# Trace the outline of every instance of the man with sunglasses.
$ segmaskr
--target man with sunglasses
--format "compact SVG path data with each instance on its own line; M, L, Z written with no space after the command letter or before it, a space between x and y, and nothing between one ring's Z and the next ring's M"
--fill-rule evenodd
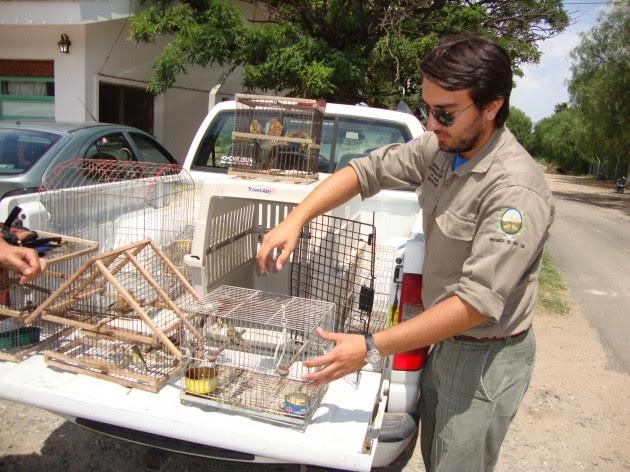
M537 279L544 246L553 217L551 193L537 164L504 125L508 115L512 80L511 62L505 50L493 41L477 35L466 34L445 38L422 62L422 94L428 132L409 143L388 145L352 162L326 180L264 238L257 257L260 271L280 270L295 247L301 227L312 218L334 208L359 193L365 199L384 189L415 185L423 212L426 251L423 268L423 302L426 310L414 318L368 336L319 331L319 335L336 343L328 354L307 361L307 366L322 368L305 376L304 381L324 384L361 368L367 361L376 363L377 357L434 345L422 374L420 393L421 447L427 471L486 471L494 469L503 438L528 386L533 368L535 345L531 324L536 303ZM273 249L280 255L272 261Z

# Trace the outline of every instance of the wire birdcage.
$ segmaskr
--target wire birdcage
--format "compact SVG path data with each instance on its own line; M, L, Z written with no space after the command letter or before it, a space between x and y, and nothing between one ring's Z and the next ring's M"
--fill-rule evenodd
M299 240L290 262L290 270L266 275L262 277L256 276L255 258L262 236L285 218L294 206L287 203L228 197L212 197L207 220L205 246L203 250L202 272L198 273L199 280L195 281L204 293L208 293L221 285L236 285L248 288L265 288L276 293L282 293L298 297L331 302L337 306L337 331L350 332L362 332L375 331L384 327L387 319L387 302L375 293L375 225L343 218L325 215L315 218L303 227Z
M308 371L303 362L307 359L325 354L332 346L331 342L324 340L317 335L315 328L320 327L328 331L335 330L335 307L332 303L282 295L245 288L222 285L188 308L195 328L203 334L203 342L199 344L197 336L189 336L187 329L182 344L186 353L181 376L182 402L241 412L256 418L303 429L308 425L326 390L325 386L302 383L302 378Z
M183 311L179 306L190 306L192 300L199 298L186 279L153 240L146 239L93 257L88 261L25 319L26 324L42 320L77 329L74 339L56 349L44 352L47 363L63 369L102 378L125 385L156 392L177 371L181 357L179 349L180 330L184 327L201 342L201 335L188 320L190 314Z
M375 241L375 229L373 225L343 218L322 215L310 221L303 227L292 259L291 270L291 293L295 296L328 301L337 305L338 315L339 331L365 333L382 329L385 325L386 313L374 311L375 291L374 287Z
M237 94L235 98L236 104L234 126L231 151L228 157L230 162L229 173L246 177L265 177L277 180L308 181L317 180L323 118L324 111L320 103L314 100L296 98Z
M189 249L196 204L194 183L189 173L178 165L146 162L82 159L77 158L61 163L43 180L41 202L48 215L44 230L98 242L100 252L105 252L149 237L162 248L171 246L171 252L180 249L184 251ZM180 254L172 254L175 258L184 256Z

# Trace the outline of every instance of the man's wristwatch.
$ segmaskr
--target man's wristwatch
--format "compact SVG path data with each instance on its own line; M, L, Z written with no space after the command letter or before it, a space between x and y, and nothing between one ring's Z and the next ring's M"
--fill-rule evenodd
M372 334L368 333L365 337L365 341L367 350L365 361L370 364L374 368L379 370L382 366L383 356L376 345Z

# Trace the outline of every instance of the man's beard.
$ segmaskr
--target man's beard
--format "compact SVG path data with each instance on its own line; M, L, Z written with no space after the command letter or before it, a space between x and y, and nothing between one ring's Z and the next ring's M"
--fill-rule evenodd
M482 132L481 119L477 119L455 140L451 140L451 142L442 142L438 141L440 149L443 151L451 153L463 153L475 148L480 139Z

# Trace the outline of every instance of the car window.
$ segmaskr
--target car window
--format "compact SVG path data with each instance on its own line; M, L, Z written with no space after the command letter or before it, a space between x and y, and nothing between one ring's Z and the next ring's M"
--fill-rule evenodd
M220 168L227 169L229 166L231 152L232 134L234 126L234 111L225 111L218 114L212 125L207 131L200 145L194 158L193 165L194 168Z
M134 160L130 145L122 133L112 133L98 138L95 142L90 145L84 156L85 158L100 159L107 159L121 161L127 161Z
M31 168L52 145L60 139L60 135L35 131L4 129L0 129L0 174L16 174L24 172Z
M139 153L138 160L144 162L162 163L167 164L176 162L174 158L156 141L149 137L140 133L130 132L129 134L135 143Z
M347 165L349 161L355 158L365 156L373 150L392 143L404 143L410 139L409 133L402 125L381 121L377 121L365 119L358 119L340 118L337 127L335 145L335 168L339 169Z
M367 155L372 150L390 143L401 143L411 140L410 131L404 126L399 124L371 118L352 118L328 116L323 119L320 153L319 172L331 172L346 165L353 158ZM234 110L227 110L219 113L206 133L198 149L193 161L194 170L215 169L227 169L232 158L231 148L232 136L234 125ZM287 130L291 130L291 126L300 124L284 119L283 125ZM263 130L268 121L263 117L256 116Z

